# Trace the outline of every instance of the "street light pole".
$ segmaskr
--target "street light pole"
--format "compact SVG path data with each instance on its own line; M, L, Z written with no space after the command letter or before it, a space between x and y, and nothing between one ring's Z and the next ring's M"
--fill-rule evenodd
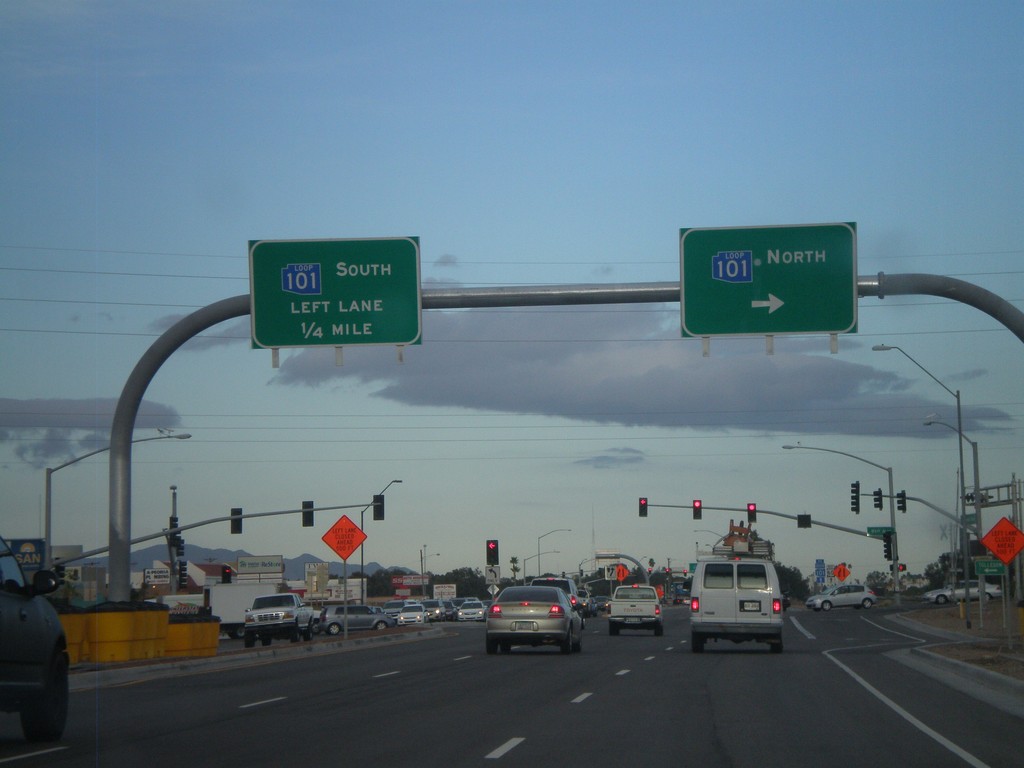
M966 498L963 447L963 439L960 439L958 445L960 475L961 517L961 543L964 577L965 600L969 606L970 596L967 565L969 558L969 535L965 524L966 520L965 499ZM963 438L963 427L960 391L953 392L929 371L899 346L880 344L872 347L872 351L887 351L896 350L913 363L948 393L955 398L957 414L957 432ZM969 610L965 610L966 629L971 629L971 624ZM976 512L980 511L980 504L977 498L975 502Z
M897 606L901 605L901 595L899 573L899 558L898 537L896 531L893 472L892 467L887 467L847 452L831 449L805 446L798 443L794 445L783 445L783 450L802 449L833 453L857 460L875 467L886 472L888 477L890 522L896 544L891 567L891 573Z
M538 577L542 577L541 568L541 564L540 557L541 553L540 549L541 545L540 543L542 538L557 532L571 532L571 529L555 529L538 537L537 552L537 557L538 561L537 565L538 571Z
M366 578L364 560L364 549L365 539L360 545L360 604L366 604ZM371 505L367 505L360 511L360 529L365 533L364 524L364 515L366 510ZM392 485L404 482L398 478L389 482L380 493L379 495L383 495L386 490ZM345 585L344 589L346 604L347 602L347 580L348 576L347 572L343 576Z
M44 533L45 567L50 568L53 562L52 549L52 476L55 472L90 457L111 450L109 445L74 458L58 466L45 469L44 504ZM132 440L131 444L143 442L166 439L189 439L193 436L189 433L175 434L168 433L157 436Z
M557 554L561 552L558 550L548 550L540 553L522 559L523 567L523 584L525 587L526 577L526 570L525 564L531 559L538 558L542 554ZM538 577L540 577L540 570L538 564Z

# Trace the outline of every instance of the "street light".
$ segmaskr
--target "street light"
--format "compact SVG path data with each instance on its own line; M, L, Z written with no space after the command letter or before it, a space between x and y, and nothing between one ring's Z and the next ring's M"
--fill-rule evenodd
M51 546L52 535L51 531L52 519L52 476L54 472L90 457L110 450L111 445L107 445L72 459L58 466L45 469L44 512L44 544L47 569L51 566L53 561ZM166 432L158 436L131 440L131 444L143 442L166 439L175 439L184 440L189 439L193 436L189 433L175 434Z
M965 599L969 603L969 585L967 569L967 564L969 557L969 537L966 532L964 501L966 497L964 469L963 440L962 438L958 443L960 477L961 515L961 535L962 555L964 567ZM957 433L963 438L963 427L960 390L952 391L929 371L900 347L891 345L879 344L872 347L872 351L898 351L914 364L947 392L955 398L957 414ZM980 515L980 500L976 491L975 496L975 507L976 515ZM965 611L966 621L966 628L971 629L969 611Z
M441 553L435 553L427 554L426 551L427 546L425 543L420 550L420 563L421 593L421 598L425 598L425 584L424 580L426 576L426 560L431 556L439 556Z
M800 449L833 453L857 460L883 470L888 474L890 525L895 535L896 530L893 473L892 467L887 467L853 454L833 449L805 446L798 443L794 445L783 445L782 448L787 450ZM891 566L891 573L893 580L893 586L896 598L896 604L901 606L901 596L899 574L899 556L897 547Z
M544 534L538 537L537 552L537 556L538 562L537 566L538 570L538 577L542 576L541 572L540 559L541 552L540 549L541 545L540 543L542 538L557 532L571 532L571 529L555 529Z
M538 554L529 556L522 559L523 567L523 584L525 587L527 569L526 568L526 563L531 559L538 558L538 577L540 577L539 564L539 555L544 554L560 553L559 550L549 550L542 553L538 552Z
M364 547L365 539L360 545L360 604L366 604L366 576L364 568ZM389 482L378 495L383 495L386 490L394 484L399 484L404 482L398 478ZM372 505L368 505L360 511L360 529L364 531L364 517L365 511ZM345 586L346 603L347 601L347 572L344 575L346 587Z

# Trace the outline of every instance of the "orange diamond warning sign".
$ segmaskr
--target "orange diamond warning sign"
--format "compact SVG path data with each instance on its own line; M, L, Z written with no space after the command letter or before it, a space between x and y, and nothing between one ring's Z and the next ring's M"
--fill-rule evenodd
M1003 517L997 522L981 540L981 543L1006 565L1024 548L1024 533L1007 518Z
M368 538L361 528L344 514L321 539L346 562L354 551Z

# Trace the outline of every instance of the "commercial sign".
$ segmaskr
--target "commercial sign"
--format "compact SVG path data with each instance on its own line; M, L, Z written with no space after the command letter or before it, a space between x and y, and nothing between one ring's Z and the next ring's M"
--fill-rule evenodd
M421 331L420 249L418 237L393 238L285 241L281 240L249 241L252 340L255 345L264 348L365 345L404 345L418 343Z
M144 580L146 584L154 585L161 584L170 584L170 569L165 567L144 569Z
M8 543L23 571L28 572L42 569L45 558L45 539L11 539Z
M241 554L238 558L236 572L241 575L244 574L283 573L284 569L283 556L279 555L249 556Z
M680 298L682 335L694 337L727 335L742 336L813 333L842 333L856 331L857 313L856 224L849 223L729 228L693 228L680 230Z

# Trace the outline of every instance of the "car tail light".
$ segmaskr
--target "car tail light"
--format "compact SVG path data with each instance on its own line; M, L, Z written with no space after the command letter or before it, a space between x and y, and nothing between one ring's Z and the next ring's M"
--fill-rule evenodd
M691 612L699 612L700 608L700 602L699 597L691 597L690 606Z
M777 614L782 612L782 602L780 598L773 598L772 605L772 609L773 613Z
M488 610L489 614L494 617L499 617L502 615L502 611L500 605L496 604L492 604Z
M660 615L661 613L661 609L660 605L656 605L655 608L655 615Z
M570 595L570 601L573 607L576 607L578 603L577 597L574 595Z
M564 617L564 610L561 605L554 604L556 605L552 605L549 611L549 618L555 618Z

